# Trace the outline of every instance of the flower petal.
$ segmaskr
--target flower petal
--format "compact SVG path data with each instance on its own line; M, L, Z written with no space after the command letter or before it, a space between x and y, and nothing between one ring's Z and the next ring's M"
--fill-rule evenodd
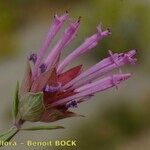
M82 44L69 55L64 59L58 67L58 73L61 73L67 65L79 56L87 52L91 49L95 47L98 43L100 41L105 37L111 34L109 30L102 31L100 28L102 27L98 27L98 32L93 35L85 40Z
M136 60L133 58L136 53L135 49L130 51L124 54L123 53L119 54L116 53L107 58L104 59L98 63L82 73L78 76L63 87L63 89L67 89L67 88L71 87L71 89L74 89L79 87L83 85L91 82L97 79L103 75L117 68L129 63L133 64ZM113 60L112 58L113 56Z
M111 76L95 82L90 84L86 85L85 86L75 90L75 92L78 92L75 95L62 99L59 101L53 102L51 105L51 107L55 107L59 105L62 105L72 100L84 98L86 96L97 93L98 92L103 91L110 88L114 86L116 86L116 84L118 84L122 81L126 80L127 79L132 75L130 74L118 74Z
M39 69L39 67L44 56L50 44L54 38L55 36L58 32L62 26L65 21L66 21L68 17L68 13L65 13L65 14L59 17L56 15L55 15L53 24L51 26L49 30L46 38L44 42L37 55L37 60L35 64L35 68L34 66L32 81L35 77L37 77Z
M59 81L62 85L62 86L66 84L76 77L81 73L82 65L78 65L80 66L77 66L63 73L58 76L58 83Z
M69 27L67 28L63 34L62 38L59 40L50 53L45 61L46 66L47 64L48 69L51 68L52 65L56 57L57 58L60 54L61 52L64 48L65 47L70 43L70 39L71 41L72 39L76 33L79 27L80 23L77 21L78 22L71 23Z

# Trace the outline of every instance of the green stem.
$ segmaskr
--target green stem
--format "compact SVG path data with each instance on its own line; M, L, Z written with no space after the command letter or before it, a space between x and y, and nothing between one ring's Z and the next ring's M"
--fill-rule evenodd
M18 120L18 121L14 123L14 127L15 127L19 130L20 130L25 121L21 119Z

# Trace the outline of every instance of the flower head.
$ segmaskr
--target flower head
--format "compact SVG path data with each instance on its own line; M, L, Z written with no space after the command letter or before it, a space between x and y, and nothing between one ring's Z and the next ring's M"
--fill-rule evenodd
M59 40L48 55L46 59L44 59L48 48L55 36L69 16L67 12L64 15L60 16L55 15L54 20L50 28L47 36L42 46L37 54L32 53L28 60L33 61L33 67L32 69L29 62L28 65L25 77L20 90L20 96L23 97L28 93L34 94L34 96L28 95L27 98L33 98L38 101L42 98L43 106L40 110L40 114L38 113L38 119L32 119L31 115L26 115L25 119L29 121L35 121L50 122L69 117L76 116L76 114L70 111L69 112L69 108L73 108L77 107L80 102L86 101L97 93L108 89L113 87L117 87L121 82L128 79L132 75L129 73L124 74L120 71L116 74L110 73L115 69L119 69L123 66L127 64L135 64L136 60L134 57L136 53L136 50L131 50L125 53L112 53L109 49L109 57L105 58L99 62L95 65L84 71L81 65L76 66L66 71L65 68L77 58L82 55L89 51L93 48L105 38L111 34L110 29L102 30L101 26L97 26L97 32L88 38L78 47L61 62L60 61L60 57L62 52L65 48L75 38L80 25L80 18L76 21L70 23L68 27L64 32ZM34 105L37 113L38 111L38 105ZM36 93L42 93L42 97L41 95ZM30 104L34 104L31 100Z

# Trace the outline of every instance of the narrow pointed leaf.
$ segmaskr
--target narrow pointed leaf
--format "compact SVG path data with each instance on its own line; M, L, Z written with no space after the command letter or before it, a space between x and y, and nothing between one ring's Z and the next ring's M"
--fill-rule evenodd
M13 116L14 120L15 120L18 113L19 97L18 95L19 91L19 82L17 82L17 83L14 95L13 106Z
M23 128L20 130L29 130L33 131L40 130L47 130L60 129L64 129L64 127L60 126L33 126L35 127Z
M14 136L18 131L17 129L12 129L0 135L0 141L7 142L9 142ZM3 146L1 145L0 145L1 148Z
M25 73L24 78L21 84L20 93L18 94L23 95L30 91L31 85L32 81L31 83L31 78L32 74L31 67L29 61L27 61L27 67Z
M47 109L44 113L41 119L41 122L43 122L47 123L56 121L62 119L72 117L84 117L81 115L79 115L73 112L69 111L58 111L60 110L49 108L51 109Z
M0 133L0 138L1 138L10 132L10 130L6 132L1 134Z

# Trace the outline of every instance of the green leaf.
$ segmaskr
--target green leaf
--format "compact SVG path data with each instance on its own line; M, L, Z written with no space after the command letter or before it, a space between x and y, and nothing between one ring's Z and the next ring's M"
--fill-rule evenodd
M40 120L43 113L45 109L43 102L43 92L37 93L32 93L30 92L26 94L21 98L19 105L19 112L22 120L26 120L28 121L35 122Z
M32 74L31 67L28 59L27 62L27 66L25 72L24 78L22 82L20 87L20 91L19 94L22 95L23 95L30 91L30 90L32 83L32 79L31 81Z
M15 120L18 113L19 97L18 95L19 91L19 83L17 80L17 83L14 95L13 104L13 116L14 120Z
M35 127L23 128L20 130L29 130L33 131L40 130L47 130L60 129L64 129L64 127L60 126L33 126Z
M9 142L18 131L17 129L12 129L0 135L0 141L7 142L5 141ZM0 147L2 146L1 144Z
M0 137L0 138L4 136L10 132L10 130L6 132L1 134Z

